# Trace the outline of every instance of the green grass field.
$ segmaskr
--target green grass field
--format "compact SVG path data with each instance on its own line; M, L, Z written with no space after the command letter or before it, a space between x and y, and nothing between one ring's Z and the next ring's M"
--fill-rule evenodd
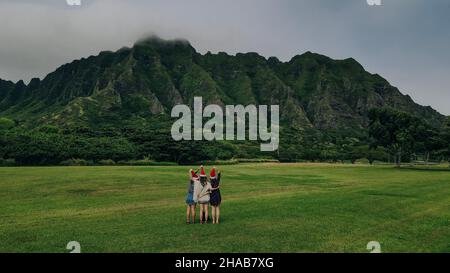
M65 245L70 241L80 241L82 252L368 252L365 247L369 241L380 241L383 252L450 252L450 172L447 167L436 167L432 169L397 169L390 166L339 165L317 164L255 164L247 165L223 166L222 195L223 199L221 225L185 225L185 198L188 180L187 175L188 167L60 167L0 168L0 252L68 252Z

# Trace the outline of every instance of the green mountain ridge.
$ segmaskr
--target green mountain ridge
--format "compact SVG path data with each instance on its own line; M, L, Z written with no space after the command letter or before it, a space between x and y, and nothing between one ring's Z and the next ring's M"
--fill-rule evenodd
M8 117L25 126L48 124L65 127L76 126L94 127L104 125L121 127L127 124L147 125L153 117L167 116L174 105L182 103L192 105L194 96L202 96L205 104L215 103L220 105L235 104L280 104L282 124L299 129L311 128L321 130L364 130L368 123L368 111L372 108L389 107L411 113L438 127L445 117L430 107L419 106L408 96L403 94L379 75L368 73L355 59L335 60L325 56L309 52L295 56L289 62L282 62L274 57L266 58L256 53L239 53L233 56L223 52L215 54L209 52L203 55L199 53L185 40L166 41L156 37L151 37L138 42L131 48L123 48L115 52L107 51L63 65L42 79L32 79L27 86L22 80L16 83L0 80L0 116Z

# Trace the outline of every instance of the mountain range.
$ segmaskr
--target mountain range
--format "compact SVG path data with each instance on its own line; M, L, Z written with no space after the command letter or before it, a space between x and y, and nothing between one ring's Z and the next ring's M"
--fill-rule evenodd
M202 96L205 104L215 103L220 105L279 104L282 125L299 129L310 128L322 131L333 130L365 130L368 123L368 112L371 108L388 107L414 114L435 126L439 126L445 117L430 107L420 106L379 75L369 73L354 59L335 60L325 56L309 52L295 56L285 63L274 57L266 58L256 53L239 53L233 56L223 52L200 54L186 40L163 40L157 37L151 37L137 42L130 48L125 47L115 52L107 51L63 65L42 79L32 79L29 83L0 80L0 116L13 119L19 124L30 127L47 124L63 127L80 126L97 127L105 125L120 127L130 124L145 126L155 117L168 116L173 106L179 104L192 105L194 96Z

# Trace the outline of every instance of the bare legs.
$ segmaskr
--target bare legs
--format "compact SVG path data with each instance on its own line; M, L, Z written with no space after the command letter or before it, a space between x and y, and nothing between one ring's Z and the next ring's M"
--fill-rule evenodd
M208 208L208 204L203 204L204 208L203 208L205 215L204 223L207 223L208 221L209 214L208 216L209 209Z
M204 216L203 211L203 204L200 204L200 224L203 224L203 214Z
M220 206L212 206L212 214L213 224L219 224L220 214Z
M190 208L191 209L192 223L195 224L196 214L196 205L191 205Z
M190 205L192 206L187 206L186 215L186 223L195 223L196 215L196 205ZM200 224L207 223L209 214L208 204L200 204ZM212 210L212 223L215 224L219 224L220 218L220 206L211 206Z
M186 224L189 224L190 222L190 211L191 213L190 207L191 206L187 205L186 216Z
M200 204L200 222L201 224L206 223L207 223L208 219L208 204Z
M192 223L195 223L195 215L196 217L195 207L197 206L193 205L189 205L187 206L186 215L186 222L187 224L191 223L191 217L192 219Z
M216 224L219 224L220 214L220 206L217 206L216 209L216 222L215 220Z

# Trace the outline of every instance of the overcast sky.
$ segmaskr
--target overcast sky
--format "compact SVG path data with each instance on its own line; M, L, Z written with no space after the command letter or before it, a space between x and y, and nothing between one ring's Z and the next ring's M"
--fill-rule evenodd
M359 61L368 71L382 75L403 92L412 96L417 103L431 106L444 114L450 115L450 0L382 0L382 6L369 6L366 0L129 0L82 0L82 6L68 6L65 0L0 0L0 78L15 81L22 79L27 82L34 77L43 77L64 63L83 57L96 54L102 50L116 50L123 46L130 46L138 39L153 33L163 38L186 38L200 53L224 51L233 54L237 52L257 52L267 57L276 56L282 60L288 60L295 55L310 51L324 54L337 59L352 57Z

